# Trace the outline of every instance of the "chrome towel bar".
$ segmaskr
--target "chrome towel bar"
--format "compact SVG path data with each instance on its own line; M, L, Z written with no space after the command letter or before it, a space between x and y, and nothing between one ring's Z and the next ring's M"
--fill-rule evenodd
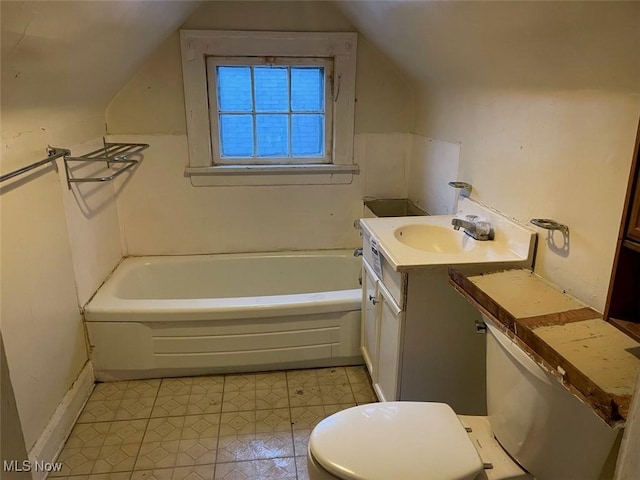
M140 161L129 157L136 156L149 147L149 144L131 143L108 143L105 141L102 148L78 157L66 156L64 158L68 189L71 189L71 183L95 182L103 182L110 181L136 165ZM111 168L112 164L121 165L113 174L107 176L97 177L74 178L70 169L69 162L106 162L107 167Z
M44 159L26 166L4 175L0 176L0 183L18 176L21 175L50 162L55 166L55 160L71 153L68 149L64 149L48 147L47 150L48 157Z
M103 138L103 147L78 157L71 156L71 151L68 149L48 147L47 150L48 157L44 159L4 175L0 176L0 182L14 178L50 162L55 166L55 161L59 158L63 157L68 188L71 189L71 183L92 182L104 182L112 180L139 163L139 158L130 158L137 156L149 147L149 144L133 143L108 143ZM113 174L99 177L74 178L70 167L69 162L106 162L108 169L115 165L119 166Z

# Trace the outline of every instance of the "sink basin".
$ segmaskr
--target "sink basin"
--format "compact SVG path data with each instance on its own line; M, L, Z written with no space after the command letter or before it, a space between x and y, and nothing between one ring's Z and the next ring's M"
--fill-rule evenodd
M449 254L457 254L469 251L474 248L476 241L461 231L454 230L453 227L446 227L437 225L419 224L408 224L395 229L393 234L397 240L407 246L424 251L429 252Z
M360 220L365 241L365 260L376 261L370 257L381 253L385 260L381 264L382 269L387 262L394 271L408 271L412 269L440 265L472 265L480 271L481 265L492 264L491 268L531 267L536 243L536 234L530 229L470 199L462 197L458 199L458 209L455 215L441 215L408 217L364 218ZM478 241L465 234L463 230L455 231L452 225L453 218L463 218L467 215L475 215L491 224L495 233L494 239L489 241ZM376 239L377 248L367 248Z

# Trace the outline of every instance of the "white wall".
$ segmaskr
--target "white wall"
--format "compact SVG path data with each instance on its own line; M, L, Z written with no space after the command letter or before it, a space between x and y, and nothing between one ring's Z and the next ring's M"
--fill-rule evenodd
M68 192L64 179L64 169L59 159L57 173L48 166L3 184L0 196L1 220L1 307L0 326L26 446L29 451L48 425L52 415L87 361L84 333L79 307L120 257L119 237L112 186L100 189L88 186ZM73 154L83 154L105 134L104 112L108 102L156 45L179 25L196 6L189 2L32 2L1 2L2 52L2 119L2 175L44 158L46 145L73 149ZM84 194L76 201L75 195L79 190Z
M17 460L21 465L23 461L28 460L28 456L24 440L23 432L17 408L4 348L4 343L1 330L0 333L0 390L3 394L0 398L0 423L2 427L0 430L0 461L11 460ZM30 480L33 476L28 472L21 473L15 472L10 480Z
M448 185L450 181L464 180L459 177L460 144L437 140L416 134L410 134L410 151L407 164L407 181L408 197L428 213L432 215L450 215L455 213L456 200L459 192Z
M66 178L63 171L62 178L62 196L69 238L79 306L84 306L123 256L121 237L117 208L115 184L111 182L82 182L72 183L70 190L66 184ZM108 176L114 173L104 162L69 162L73 176L79 179ZM103 146L102 138L69 146L73 155L82 155L97 150Z
M363 172L347 185L251 186L247 187L193 187L183 171L188 162L186 135L110 135L110 140L148 143L152 146L145 152L144 159L131 175L125 174L116 180L118 208L126 252L131 255L218 253L343 248L354 248L360 244L359 234L353 227L353 222L362 215L362 196L399 197L406 195L404 172L407 150L407 134L358 134L355 140L355 157ZM371 171L380 173L368 177Z
M551 218L570 226L569 250L563 251L561 236L556 234L554 247L546 242L547 232L540 229L535 271L601 312L604 308L640 111L640 99L638 95L609 92L530 92L468 91L456 90L433 93L422 101L423 114L417 128L432 137L461 143L459 178L473 184L473 197L522 222L527 222L532 218Z
M1 197L2 239L1 286L1 328L5 344L8 363L27 448L30 449L39 437L59 403L87 360L82 321L78 308L70 244L66 224L60 179L50 166L3 186ZM15 149L15 145L3 143L3 174L13 168L45 157L44 144L37 140L33 143L42 146L31 151ZM3 131L10 123L3 111Z
M126 253L133 255L351 248L360 244L359 234L353 227L353 221L362 215L362 196L406 196L405 161L408 146L406 133L412 120L412 95L407 83L387 59L362 36L358 40L355 160L362 170L349 185L323 185L228 187L193 187L183 173L188 162L179 41L177 31L155 51L141 69L112 101L107 112L108 129L112 139L132 139L151 144L143 162L118 195L118 208ZM322 2L207 2L184 23L183 28L282 30L354 31L353 27L331 3Z
M186 128L179 39L177 30L153 52L144 65L119 93L114 97L107 110L108 132L114 134L147 133L186 133ZM271 2L216 1L204 3L180 28L189 29L291 31L356 31L352 24L329 2ZM360 36L358 40L358 52L356 82L356 108L355 131L361 133L407 132L413 119L412 94L408 84L396 68L366 37Z

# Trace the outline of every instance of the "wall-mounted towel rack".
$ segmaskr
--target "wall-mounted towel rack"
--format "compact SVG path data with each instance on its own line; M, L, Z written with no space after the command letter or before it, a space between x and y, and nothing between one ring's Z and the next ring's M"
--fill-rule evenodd
M65 168L68 188L71 189L71 183L94 182L104 182L112 180L137 164L140 160L130 158L148 148L149 144L131 143L107 143L105 140L103 147L99 149L78 157L74 157L69 155L64 156ZM112 174L107 176L78 178L73 178L69 162L105 162L110 169L112 164L116 164L121 166Z
M18 176L50 162L55 165L55 161L59 158L63 157L68 188L71 189L71 183L88 182L103 182L112 180L137 164L140 160L131 158L149 147L149 144L133 143L109 143L103 140L103 147L94 151L78 157L72 157L70 149L47 147L48 158L39 161L4 175L0 176L0 183ZM69 162L106 162L108 169L112 164L116 164L120 166L113 174L107 176L78 178L73 177Z
M63 149L48 147L47 150L48 157L44 159L26 166L4 175L0 176L0 183L18 176L37 168L50 162L55 165L55 160L66 155L70 155L70 151L66 149Z

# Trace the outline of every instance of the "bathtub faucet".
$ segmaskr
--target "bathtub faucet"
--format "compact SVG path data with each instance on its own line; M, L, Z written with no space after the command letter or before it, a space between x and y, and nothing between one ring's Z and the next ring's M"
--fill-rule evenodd
M486 221L480 221L476 215L467 215L465 219L456 218L452 219L453 229L458 230L462 227L465 233L475 239L480 241L493 240L494 236L494 231L490 223Z
M363 249L361 248L356 248L353 253L353 254L354 257L358 257L363 255Z

